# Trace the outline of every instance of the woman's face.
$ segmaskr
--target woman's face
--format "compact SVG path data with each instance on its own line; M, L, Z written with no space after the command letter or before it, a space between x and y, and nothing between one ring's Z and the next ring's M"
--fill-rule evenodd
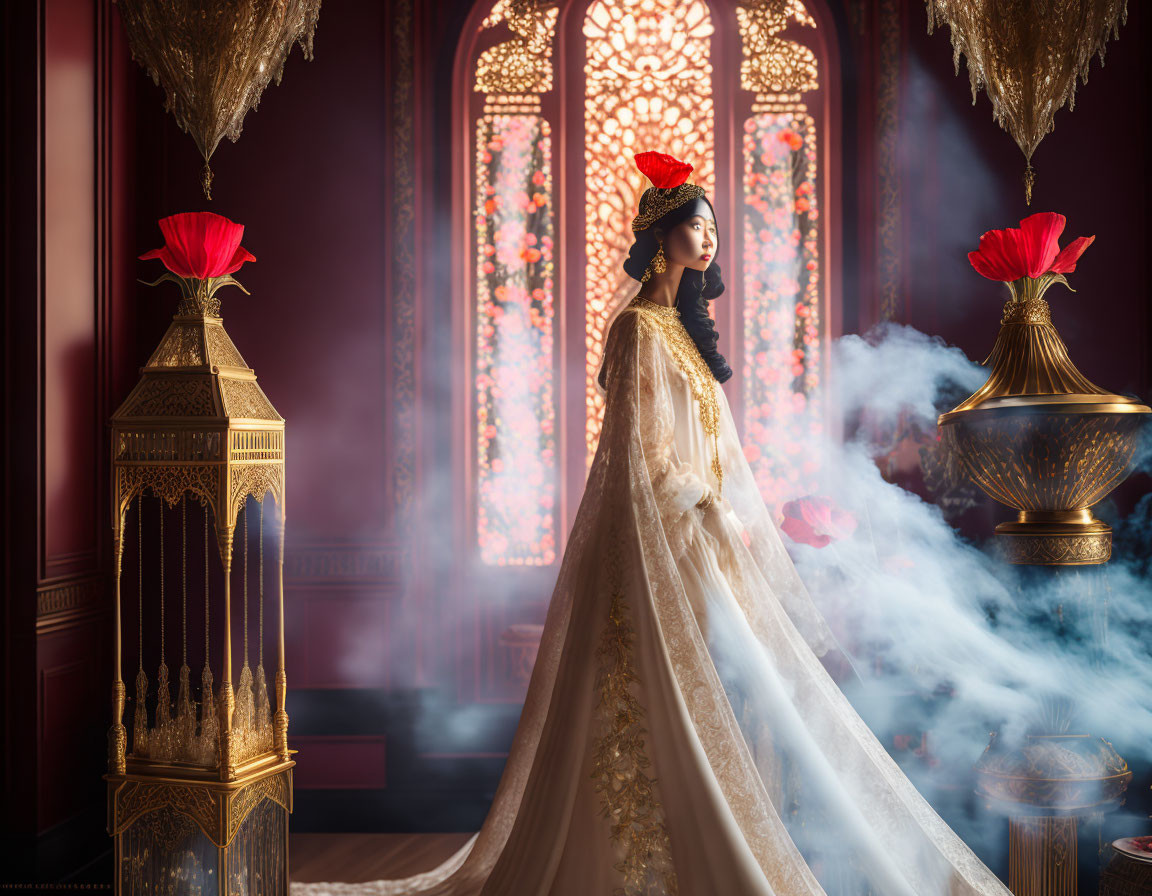
M670 263L682 265L689 269L704 271L714 259L718 246L718 237L716 223L711 213L707 212L696 215L675 226L666 235L664 242L664 253Z

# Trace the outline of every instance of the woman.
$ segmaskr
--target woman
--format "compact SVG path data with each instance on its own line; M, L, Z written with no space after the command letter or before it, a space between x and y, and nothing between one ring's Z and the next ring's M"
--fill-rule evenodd
M625 270L641 283L638 294L611 324L600 379L607 397L600 441L553 595L521 719L492 808L480 832L440 868L406 880L355 885L293 884L292 894L442 894L446 896L597 896L601 894L679 894L685 896L817 896L826 892L912 896L1009 893L920 796L868 729L820 664L833 639L801 583L753 481L720 383L730 377L706 305L722 292L715 216L702 188L686 181L692 167L662 153L642 153L636 163L654 184L641 198Z

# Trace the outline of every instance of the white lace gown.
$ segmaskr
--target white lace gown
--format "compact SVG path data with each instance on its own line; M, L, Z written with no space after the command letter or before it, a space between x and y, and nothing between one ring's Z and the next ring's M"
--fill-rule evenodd
M553 595L521 718L491 810L478 834L442 866L413 878L357 884L291 884L291 896L426 894L445 896L574 896L661 894L689 896L814 896L826 893L783 820L797 799L817 809L822 829L848 860L839 867L836 891L857 896L1007 896L1008 891L930 807L868 729L817 658L830 646L830 635L790 561L745 461L727 402L673 309L636 299L613 322L606 345L607 401L600 441ZM707 511L695 508L707 486L724 497ZM735 715L728 694L740 693L741 719Z

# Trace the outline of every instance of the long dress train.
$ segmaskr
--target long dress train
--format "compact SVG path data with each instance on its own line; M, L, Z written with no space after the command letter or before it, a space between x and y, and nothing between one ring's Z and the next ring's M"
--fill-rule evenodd
M598 894L679 894L683 896L817 896L826 892L804 855L813 844L812 819L819 819L817 837L832 837L848 863L839 869L837 891L857 896L1007 896L1008 891L931 808L862 721L817 658L830 647L830 635L788 556L744 458L727 402L673 309L636 299L614 320L604 353L607 396L600 441L555 587L521 717L492 807L481 829L459 852L436 869L408 879L357 884L291 884L292 896L407 894L430 896L591 896ZM695 507L707 487L724 496L705 511ZM807 827L783 808L800 802ZM739 694L741 718L732 710Z

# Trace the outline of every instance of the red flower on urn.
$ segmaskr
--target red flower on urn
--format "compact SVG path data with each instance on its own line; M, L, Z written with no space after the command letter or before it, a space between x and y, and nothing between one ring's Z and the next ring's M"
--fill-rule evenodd
M185 299L191 301L197 310L216 314L219 304L213 295L222 285L233 284L248 292L232 275L246 262L256 260L254 256L240 245L245 227L211 211L174 214L158 221L166 245L138 256L142 260L159 259L170 272L146 285L155 285L166 280L179 283Z
M1079 258L1096 237L1079 237L1060 250L1059 240L1066 223L1065 216L1056 213L1046 212L1032 215L1020 221L1020 227L988 231L981 236L977 250L968 254L969 261L977 272L986 278L1007 283L1015 301L1038 300L1054 282L1069 286L1064 275L1074 272Z
M783 507L784 520L780 527L794 542L809 545L816 548L823 548L833 541L842 539L854 532L857 522L851 514L835 505L829 497L811 495L787 502Z

